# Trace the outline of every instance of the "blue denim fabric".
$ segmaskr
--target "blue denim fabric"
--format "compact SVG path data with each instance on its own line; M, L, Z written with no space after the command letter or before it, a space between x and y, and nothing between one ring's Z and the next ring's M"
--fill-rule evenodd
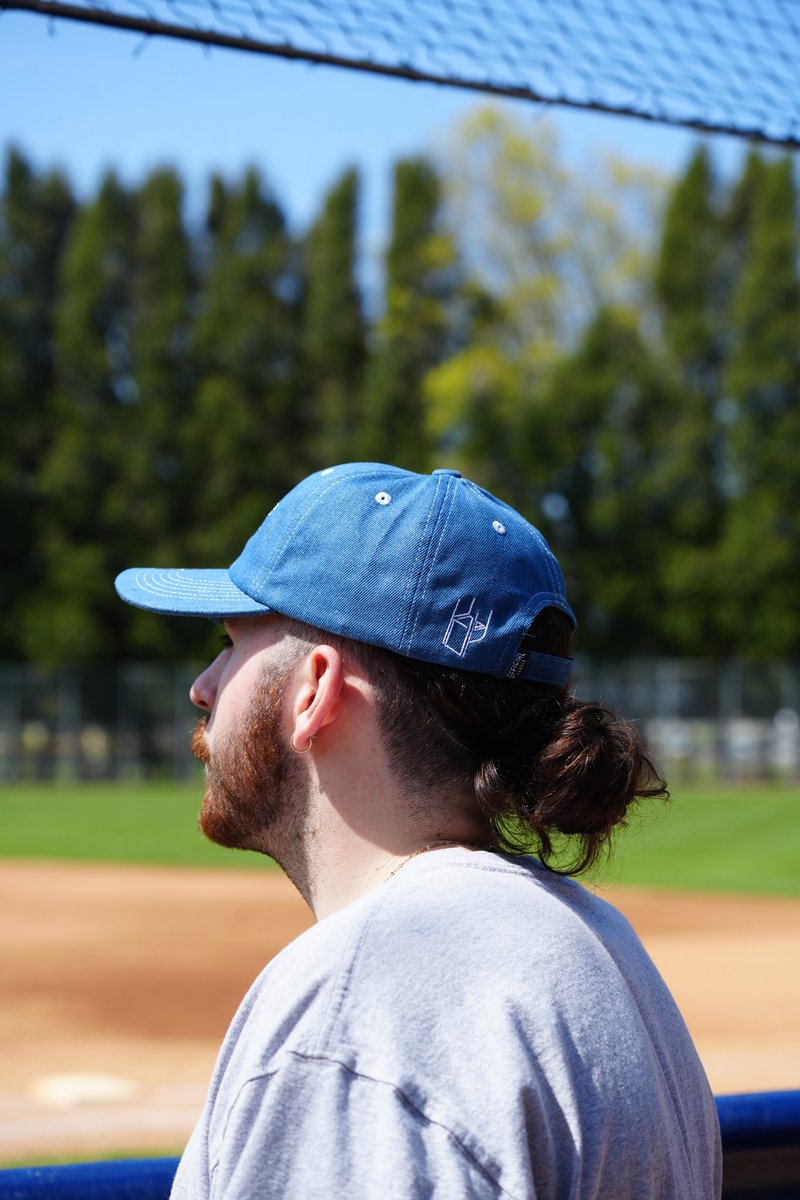
M383 464L357 463L328 468L306 478L275 506L229 569L216 571L160 571L134 567L117 577L117 591L128 602L160 612L224 617L276 611L321 628L421 660L502 677L534 679L557 684L567 683L572 661L523 650L523 639L532 621L546 606L560 609L575 623L558 563L541 534L517 512L452 469L421 475Z

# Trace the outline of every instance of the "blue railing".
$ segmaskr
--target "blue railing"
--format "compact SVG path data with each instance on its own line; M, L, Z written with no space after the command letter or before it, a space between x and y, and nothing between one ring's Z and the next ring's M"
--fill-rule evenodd
M724 1165L723 1200L800 1200L800 1092L792 1091L720 1096L716 1099L721 1125ZM0 1171L0 1200L167 1200L177 1164L177 1157L24 1168Z
M800 1200L800 1090L723 1096L716 1097L722 1136L723 1158L723 1200Z
M0 1171L0 1199L5 1200L167 1200L178 1162L178 1158L158 1158L25 1168Z

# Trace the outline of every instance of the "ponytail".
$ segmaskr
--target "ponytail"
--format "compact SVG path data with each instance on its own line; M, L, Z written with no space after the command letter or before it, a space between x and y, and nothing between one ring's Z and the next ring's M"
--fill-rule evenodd
M534 848L544 863L567 854L567 862L557 868L567 874L578 874L593 865L607 848L614 829L624 823L630 807L640 798L667 797L665 784L647 754L643 741L637 729L597 703L581 701L570 694L532 701L496 735L494 752L483 759L474 774L475 799L493 828L500 848L517 852Z

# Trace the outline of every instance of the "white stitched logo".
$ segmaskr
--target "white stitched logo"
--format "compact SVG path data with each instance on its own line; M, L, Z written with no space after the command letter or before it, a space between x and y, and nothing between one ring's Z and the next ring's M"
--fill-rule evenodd
M467 601L460 599L455 605L442 643L457 656L463 658L469 648L483 640L489 628L493 609L485 620L481 620L475 609L476 598L472 597Z

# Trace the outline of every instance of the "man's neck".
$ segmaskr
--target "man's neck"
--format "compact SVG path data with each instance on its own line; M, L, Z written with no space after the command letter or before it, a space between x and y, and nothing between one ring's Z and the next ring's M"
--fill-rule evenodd
M435 809L425 820L397 822L397 810L372 801L368 821L354 821L326 796L322 796L309 806L302 842L302 853L278 855L278 860L319 920L352 903L387 881L407 861L418 854L444 846L487 847L491 841L490 831L482 820L457 804L431 806ZM406 800L400 811L407 811L410 806Z

